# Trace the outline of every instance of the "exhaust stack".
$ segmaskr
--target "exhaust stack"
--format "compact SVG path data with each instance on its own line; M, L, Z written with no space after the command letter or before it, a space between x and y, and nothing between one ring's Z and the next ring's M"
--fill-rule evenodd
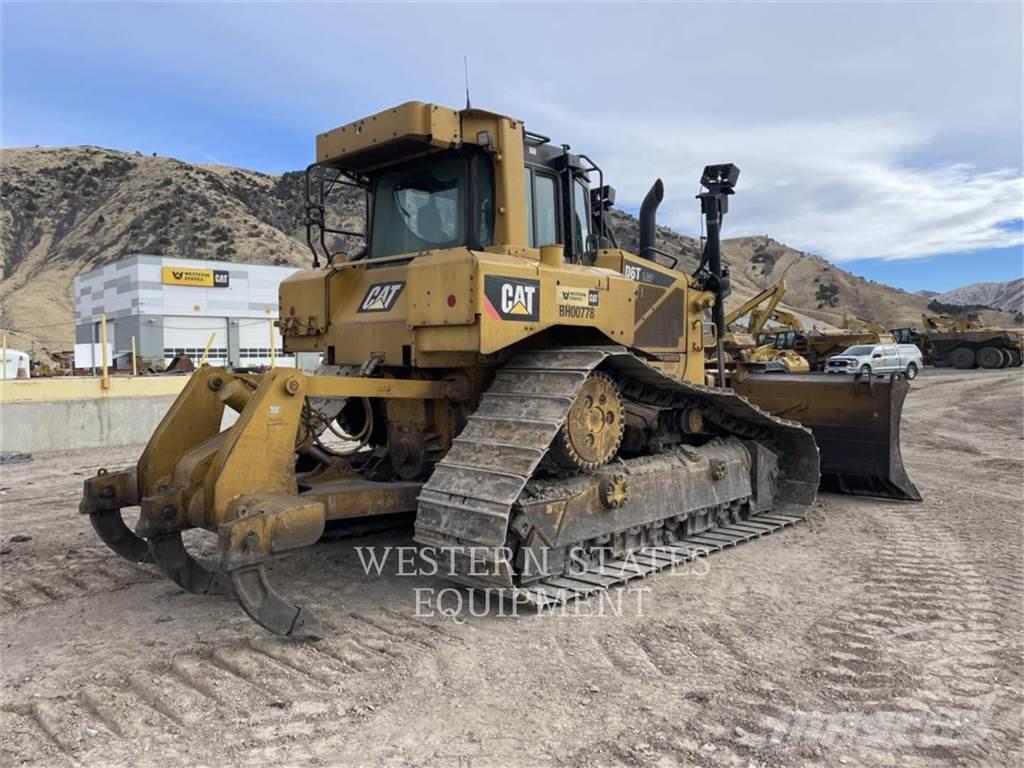
M639 213L639 255L644 258L653 258L648 252L655 246L656 236L656 211L664 196L664 186L662 181L659 177L655 182L644 198Z

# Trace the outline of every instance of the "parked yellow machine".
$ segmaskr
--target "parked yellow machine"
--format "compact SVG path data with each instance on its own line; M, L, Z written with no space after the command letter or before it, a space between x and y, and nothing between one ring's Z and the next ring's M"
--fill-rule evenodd
M803 357L792 351L776 349L774 343L758 343L767 335L774 339L774 334L764 331L769 321L783 322L792 327L800 327L799 322L794 315L778 308L786 289L786 284L783 280L758 293L725 315L726 333L724 341L724 348L735 376L743 376L755 372L808 373L811 367ZM745 328L738 327L738 321L744 317L748 318Z
M931 316L922 314L922 329L904 327L891 331L899 343L914 343L921 349L928 364L938 366L950 366L961 369L968 369L978 367L989 369L1021 366L1024 361L1024 329L985 327L970 319L941 316Z
M692 276L664 265L654 239L654 214L664 192L659 180L643 202L639 254L618 248L605 214L615 197L594 162L525 129L519 120L476 109L455 110L414 101L317 136L317 162L307 170L308 235L315 267L293 274L280 288L280 326L287 352L320 352L324 366L314 375L281 368L257 376L206 367L195 372L134 467L88 479L81 507L105 542L131 561L154 562L180 586L196 593L230 590L253 619L274 633L293 634L308 626L308 613L273 590L264 568L270 557L315 543L329 520L416 511L416 541L449 550L456 582L506 590L539 606L584 597L636 575L760 535L800 519L812 504L819 481L818 449L808 429L774 416L729 389L708 386L704 347L720 340L728 279L720 263L719 230L739 172L731 164L705 168L700 199L709 235L704 261ZM339 239L355 235L330 225L330 194L344 183L367 191L366 245L346 256L334 250ZM194 526L218 533L217 564L208 569L185 551L181 532ZM137 504L142 510L134 533L125 525L120 510ZM233 427L220 431L225 407L239 414ZM331 433L349 440L344 451L327 438Z

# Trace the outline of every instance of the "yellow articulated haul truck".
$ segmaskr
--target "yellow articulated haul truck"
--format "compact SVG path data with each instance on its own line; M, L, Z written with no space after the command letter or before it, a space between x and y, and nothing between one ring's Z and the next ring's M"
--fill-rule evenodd
M960 369L983 368L990 369L1022 366L1024 359L1024 330L1017 328L1003 328L983 327L976 323L959 318L922 315L922 330L906 327L891 331L900 343L914 343L922 350L926 363L937 366L950 366Z
M86 480L81 508L109 547L130 560L153 563L180 586L195 593L231 592L251 618L272 632L289 636L309 627L309 613L274 589L264 567L272 557L316 543L329 520L415 512L415 539L424 547L444 548L458 584L506 590L541 607L584 597L692 556L760 536L801 519L814 501L820 478L818 448L810 431L796 421L780 418L705 377L705 346L721 338L725 275L717 235L739 172L730 164L705 168L700 199L709 232L705 260L693 275L658 262L653 213L664 191L658 181L643 206L639 254L618 248L605 214L615 197L594 162L525 129L522 121L476 109L455 110L414 101L317 136L315 162L307 171L308 240L314 252L313 268L296 273L280 286L280 324L286 351L321 353L324 363L315 376L282 367L258 375L205 367L194 373L134 466ZM365 245L344 255L333 250L343 232L329 224L330 195L345 183L367 193ZM195 560L183 545L182 530L199 527L217 533L219 546L213 566ZM769 391L771 408L800 412L805 404ZM141 507L134 532L123 522L122 508ZM239 414L231 428L219 429L225 408ZM865 472L859 459L846 470Z

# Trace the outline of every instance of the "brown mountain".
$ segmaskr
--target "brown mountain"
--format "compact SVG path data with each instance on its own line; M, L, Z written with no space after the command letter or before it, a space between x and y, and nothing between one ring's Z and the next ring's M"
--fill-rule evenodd
M278 176L220 166L193 165L169 158L134 154L93 147L4 149L0 155L0 326L8 331L10 346L39 352L69 348L73 339L71 281L78 272L115 260L129 253L148 253L259 263L308 265L311 259L304 241L301 172ZM812 320L838 323L844 311L891 325L915 322L926 308L928 299L854 276L815 256L795 251L766 237L731 239L724 243L725 258L733 270L733 304L784 277L788 284L786 305ZM694 269L701 249L697 241L664 228L658 230L662 249L681 255L680 269ZM636 220L616 210L611 217L623 247L636 248ZM339 222L356 229L360 228L361 200L351 195L339 204Z
M939 302L952 305L963 306L980 305L1000 309L1011 312L1019 312L1024 311L1024 277L1013 280L1001 282L981 282L968 285L940 294L935 297Z

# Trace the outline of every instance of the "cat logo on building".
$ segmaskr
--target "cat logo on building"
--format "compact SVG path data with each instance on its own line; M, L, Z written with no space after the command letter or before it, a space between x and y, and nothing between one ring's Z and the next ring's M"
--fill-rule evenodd
M484 310L490 318L496 320L539 321L540 312L539 281L487 275L485 281Z
M224 270L200 269L175 266L162 266L162 284L195 287L217 287L224 288L229 287L229 272Z
M371 285L367 291L357 311L361 313L366 312L387 312L392 309L404 287L405 282L391 282Z

